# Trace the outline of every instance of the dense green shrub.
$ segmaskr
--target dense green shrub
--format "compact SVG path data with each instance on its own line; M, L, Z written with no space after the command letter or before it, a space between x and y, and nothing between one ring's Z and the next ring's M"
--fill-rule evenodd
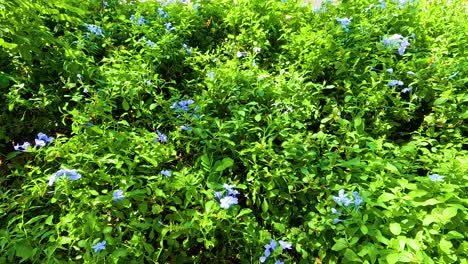
M324 1L319 8L297 1L110 1L32 1L15 0L0 2L1 25L0 34L0 133L1 196L0 213L0 263L54 263L276 263L467 263L467 213L468 131L466 122L468 116L466 32L467 6L464 1Z

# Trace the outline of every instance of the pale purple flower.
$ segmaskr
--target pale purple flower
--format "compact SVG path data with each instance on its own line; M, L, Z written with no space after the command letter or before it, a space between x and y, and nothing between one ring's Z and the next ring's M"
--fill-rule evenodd
M333 222L335 223L333 224L336 224L342 221L343 220L341 220L337 218L335 218Z
M283 264L285 263L279 260L278 260L274 263L277 264Z
M143 16L140 16L137 20L135 16L136 15L131 15L130 19L134 24L139 25L145 25L146 22Z
M387 69L387 71L389 74L393 74L394 70L392 68L388 68L390 69Z
M69 180L71 180L75 181L81 178L83 176L75 171L77 170L63 169L59 169L55 174L50 177L49 176L49 181L48 185L51 186L52 186L59 177L64 176L68 176Z
M181 128L181 129L185 131L188 131L192 130L192 127L188 127L188 126L183 125L179 127Z
M338 209L332 208L331 210L332 214L339 214L339 211L336 210Z

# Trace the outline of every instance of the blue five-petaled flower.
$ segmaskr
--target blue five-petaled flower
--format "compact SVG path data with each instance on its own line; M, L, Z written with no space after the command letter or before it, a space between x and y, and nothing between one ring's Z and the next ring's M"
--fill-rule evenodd
M116 201L120 201L124 199L126 197L122 194L125 193L121 190L117 190L113 192L113 199L114 203Z
M52 186L59 177L64 176L68 176L69 180L75 181L81 178L83 176L75 171L77 170L63 169L61 169L58 171L53 175L49 178L49 182L48 185L51 186Z
M99 242L95 245L92 247L94 251L95 252L99 252L103 250L105 250L106 240L102 240L104 241Z

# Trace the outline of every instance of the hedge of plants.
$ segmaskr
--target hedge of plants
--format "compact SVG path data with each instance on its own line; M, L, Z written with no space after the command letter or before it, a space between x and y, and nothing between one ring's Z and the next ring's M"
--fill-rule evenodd
M468 5L466 1L370 0L323 1L320 6L291 0L100 1L96 0L0 0L0 263L438 263L468 263L468 188Z

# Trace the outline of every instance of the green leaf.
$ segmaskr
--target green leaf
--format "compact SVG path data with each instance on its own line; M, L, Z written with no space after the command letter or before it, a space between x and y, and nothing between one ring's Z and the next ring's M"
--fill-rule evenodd
M257 114L257 116L256 114L254 118L258 123L261 119L261 114Z
M445 209L444 209L442 213L443 220L448 221L452 218L456 216L457 214L457 208L453 207L449 207Z
M32 257L35 253L35 251L28 242L23 240L24 241L18 242L15 246L15 255L22 258L22 261L26 260Z
M344 238L341 238L337 240L331 249L334 251L340 251L348 247L348 243L347 242Z
M398 262L400 255L399 253L391 253L386 256L387 263L389 264L393 264Z
M244 215L250 214L252 211L251 209L245 208L244 210L243 208L237 216L237 218L239 218Z
M401 227L399 223L390 223L390 231L395 235L399 235L401 232Z
M368 229L366 225L361 225L360 228L361 232L365 235L368 233Z
M234 162L234 160L230 158L224 158L221 162L220 164L219 162L217 168L216 166L216 171L222 171L232 166L233 166Z
M432 223L433 222L438 222L438 220L435 216L431 215L427 215L424 219L423 221L423 225L426 226Z
M344 253L344 256L345 260L356 262L361 262L361 260L355 252L348 248L347 248Z
M128 111L130 107L128 102L126 102L128 101L124 99L122 103L122 106L123 110Z
M381 203L389 201L395 199L396 196L394 194L388 193L384 193L377 198L377 203Z
M447 239L463 239L464 237L465 236L460 233L456 231L449 231L446 236Z
M17 47L17 44L13 43L4 42L6 41L2 38L0 38L0 46L2 46L7 49L13 49Z
M267 212L269 208L269 207L268 203L266 199L264 199L261 206L263 212Z
M453 245L450 241L446 240L444 239L446 238L442 238L439 242L439 246L442 251L447 254L451 254L452 253L452 249Z
M121 257L126 257L128 254L128 250L121 248L114 250L112 254L111 253L112 257L117 259Z

